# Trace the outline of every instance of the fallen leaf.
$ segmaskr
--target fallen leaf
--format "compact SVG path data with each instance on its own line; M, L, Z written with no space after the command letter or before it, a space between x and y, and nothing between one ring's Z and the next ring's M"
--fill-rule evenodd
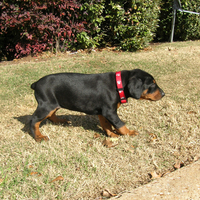
M197 112L193 111L189 111L188 114L197 114Z
M123 149L126 151L133 153L135 153L135 149L133 148L136 148L132 145L131 147L125 148Z
M38 172L32 172L28 175L33 175L38 174Z
M29 175L33 176L34 175L42 176L43 175L37 172L31 172Z
M105 197L109 198L117 195L112 193L107 189L106 189L102 191L102 196Z
M198 156L197 154L194 158L194 162L198 161L200 158L200 153Z
M58 176L58 177L51 181L50 183L57 181L63 181L65 179L61 176Z
M108 148L110 148L116 146L118 144L113 144L113 143L110 139L111 138L106 139L101 143Z
M155 171L150 173L151 177L151 179L156 179L161 177L163 175L159 174L158 175Z
M151 142L155 142L157 139L157 135L153 133L150 133L149 136L150 136L150 140Z
M168 171L163 174L162 173L162 177L167 175L171 173L172 172Z
M142 50L146 51L152 51L152 47L147 47Z
M95 132L94 137L95 139L100 137L100 134L96 133Z
M30 165L27 167L32 168L33 168L33 165Z
M3 183L4 179L0 179L0 184Z
M175 165L174 163L174 168L177 169L178 169L184 166L184 163L180 161L176 161Z
M88 142L87 146L90 147L94 146L93 145L93 143L92 142Z
M77 166L76 171L80 171L80 169L82 168L78 167Z
M18 173L20 170L20 166L17 166L16 169Z
M106 191L103 191L102 194L103 197L107 197L108 198L112 196Z
M66 123L71 126L72 125L72 121L67 120Z

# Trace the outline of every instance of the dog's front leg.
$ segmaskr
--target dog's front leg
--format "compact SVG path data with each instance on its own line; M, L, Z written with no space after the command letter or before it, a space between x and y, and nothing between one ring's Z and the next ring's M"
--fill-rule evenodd
M127 135L134 136L139 134L138 132L134 130L130 130L125 126L124 122L121 121L116 112L108 112L104 114L104 119L108 122L103 124L105 125L103 126L102 126L104 130L107 130L112 131L111 127L111 123L115 128L116 132L122 135ZM100 119L100 118L99 116L100 122L101 124L101 121L104 121ZM106 131L107 133L108 135L108 131ZM110 124L109 126L107 125ZM113 137L112 135L111 137Z
M117 129L118 128L115 128L118 133L122 135L126 135L133 136L140 134L138 132L134 130L129 130L125 125L121 127Z
M112 125L110 123L106 118L101 115L98 115L100 123L100 124L105 132L106 132L107 135L111 137L119 137L119 135L115 134L112 129Z

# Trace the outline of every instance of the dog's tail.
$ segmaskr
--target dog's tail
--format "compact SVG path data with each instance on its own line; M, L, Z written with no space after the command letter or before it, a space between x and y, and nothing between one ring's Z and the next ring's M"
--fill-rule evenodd
M31 89L35 90L36 86L37 81L36 83L35 81L32 85L31 83Z

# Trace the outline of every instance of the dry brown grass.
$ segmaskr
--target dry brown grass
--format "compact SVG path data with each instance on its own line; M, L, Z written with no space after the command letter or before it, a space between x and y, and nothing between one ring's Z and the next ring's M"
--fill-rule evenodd
M187 166L199 152L200 140L200 53L200 41L168 44L170 43L153 46L147 51L132 53L102 51L90 54L80 53L76 55L63 55L47 58L47 53L39 60L23 60L0 64L1 77L0 84L0 148L1 152L0 159L0 199L94 199L100 197L103 190L107 189L113 193L117 193L128 190L151 181L149 174L154 171L162 173L172 170L176 160L181 161ZM55 125L47 120L40 129L43 134L49 136L50 141L38 144L29 136L27 126L30 116L36 108L36 104L33 93L29 87L31 83L46 74L65 71L71 71L89 73L98 73L108 71L114 71L134 68L140 68L152 73L162 89L166 92L166 96L160 101L156 102L129 100L128 106L121 106L118 111L120 116L126 123L129 128L138 130L140 135L133 137L121 137L113 143L118 144L111 148L107 148L101 144L106 137L100 127L96 116L90 116L80 113L60 109L59 114L63 117L67 116L72 122L72 126L60 125ZM52 182L57 176L62 176L63 180ZM94 138L95 133L99 133L100 137Z

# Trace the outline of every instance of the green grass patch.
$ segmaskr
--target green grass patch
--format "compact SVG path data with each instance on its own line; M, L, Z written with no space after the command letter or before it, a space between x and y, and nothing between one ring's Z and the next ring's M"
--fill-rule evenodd
M192 161L195 155L199 154L200 99L200 41L167 44L153 45L147 50L133 53L108 51L106 50L89 53L67 54L62 54L55 56L44 54L37 58L26 58L10 62L0 62L0 71L1 75L0 84L0 148L1 152L0 159L0 199L94 199L101 196L102 190L107 189L113 193L117 193L133 188L151 181L148 174L155 170L161 174L172 169L177 159L186 165ZM101 73L110 71L129 70L139 68L145 70L153 75L161 88L165 91L166 95L162 100L157 102L141 101L130 99L128 106L121 106L118 110L120 118L125 121L128 127L139 131L139 135L135 137L120 137L116 142L116 147L106 148L102 143L106 136L100 126L96 116L89 116L81 113L60 109L58 113L62 117L66 117L72 122L71 126L53 124L47 120L42 124L40 131L51 139L47 142L37 143L28 135L28 126L29 120L37 105L30 85L43 76L51 73L68 72L91 73ZM52 182L57 176L62 176L63 180ZM101 134L99 138L94 138L95 133Z

